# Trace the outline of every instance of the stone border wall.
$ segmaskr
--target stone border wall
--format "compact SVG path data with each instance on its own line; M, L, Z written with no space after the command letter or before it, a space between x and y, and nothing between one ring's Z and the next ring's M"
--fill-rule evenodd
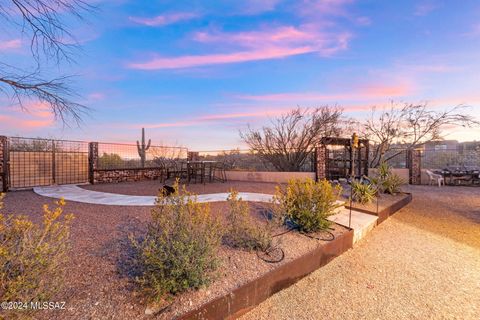
M98 169L98 142L89 142L89 181L91 184L102 183L109 183L128 182L157 179L164 176L165 172L162 168L143 168L121 169Z
M148 180L153 180L158 179L163 176L165 171L159 168L142 168L138 169L132 169L98 170L93 170L93 182L91 181L89 182L93 184L100 183L107 183L130 182Z

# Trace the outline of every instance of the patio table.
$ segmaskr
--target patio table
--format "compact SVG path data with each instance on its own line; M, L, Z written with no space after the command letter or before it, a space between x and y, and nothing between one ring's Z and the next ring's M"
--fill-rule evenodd
M436 171L443 176L445 180L445 183L450 185L454 185L458 184L455 182L462 182L462 181L466 182L468 181L474 184L480 179L478 170L465 170L457 169L453 170L446 169L439 171Z
M205 180L207 169L208 167L208 178L210 183L214 177L212 175L214 165L216 165L217 161L197 160L188 160L182 162L186 164L187 170L187 184L194 178L196 183L198 174L200 174L200 182L205 184Z

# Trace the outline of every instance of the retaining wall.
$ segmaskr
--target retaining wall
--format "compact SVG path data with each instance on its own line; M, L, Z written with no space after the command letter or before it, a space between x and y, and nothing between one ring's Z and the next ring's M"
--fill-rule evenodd
M110 170L98 170L98 169L93 172L93 183L108 183L129 182L147 180L151 180L158 179L165 172L161 169L157 168L142 168L140 169L132 169Z

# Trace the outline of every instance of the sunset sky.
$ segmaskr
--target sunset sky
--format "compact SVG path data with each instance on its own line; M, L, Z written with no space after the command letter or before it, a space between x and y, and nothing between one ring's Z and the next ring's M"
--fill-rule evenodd
M0 135L128 142L138 140L143 126L154 143L183 145L198 150L213 150L241 146L238 131L247 125L260 126L273 117L297 106L312 107L329 104L344 107L346 115L359 119L368 115L371 106L388 106L390 101L418 103L427 102L433 107L442 109L459 104L470 104L472 116L480 115L480 0L449 1L321 0L288 1L272 0L214 1L99 0L91 2L99 7L94 14L86 15L86 21L71 21L72 32L82 47L73 65L63 64L47 72L53 75L64 73L77 75L73 84L80 94L78 101L92 108L81 127L62 128L61 123L55 122L45 105L30 101L28 114L0 95ZM32 65L28 38L11 29L0 34L0 61L27 68ZM480 130L453 130L448 139L480 140Z

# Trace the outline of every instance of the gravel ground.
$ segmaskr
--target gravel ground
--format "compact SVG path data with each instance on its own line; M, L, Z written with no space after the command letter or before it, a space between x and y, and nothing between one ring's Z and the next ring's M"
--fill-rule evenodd
M71 233L72 245L71 258L67 265L66 291L60 293L55 301L66 301L67 310L63 312L42 312L35 314L35 319L147 319L144 313L146 304L134 293L128 267L128 234L143 232L150 217L150 208L145 207L112 206L67 202L66 212L76 214ZM223 245L218 253L223 262L217 279L209 288L181 295L169 311L157 317L159 319L171 319L177 312L192 309L244 283L265 273L279 265L269 264L258 259L255 253L231 249ZM30 191L7 192L4 212L29 215L35 222L41 219L41 205L44 203L53 204L53 199L44 198ZM278 238L285 253L285 263L313 249L324 242L310 239L296 233L292 232ZM240 191L272 193L275 185L260 183L230 183L223 184L191 185L189 190L199 193L224 192L234 186ZM140 183L90 186L86 187L104 191L115 191L127 194L155 194L159 183L142 182ZM211 203L212 213L222 215L228 206L225 202ZM256 212L264 206L259 203L250 203L251 211ZM346 229L337 225L334 234L343 233Z
M413 202L376 228L354 248L291 287L273 296L241 318L244 319L436 319L480 319L480 188L464 187L446 187L410 186L407 191L413 192Z

